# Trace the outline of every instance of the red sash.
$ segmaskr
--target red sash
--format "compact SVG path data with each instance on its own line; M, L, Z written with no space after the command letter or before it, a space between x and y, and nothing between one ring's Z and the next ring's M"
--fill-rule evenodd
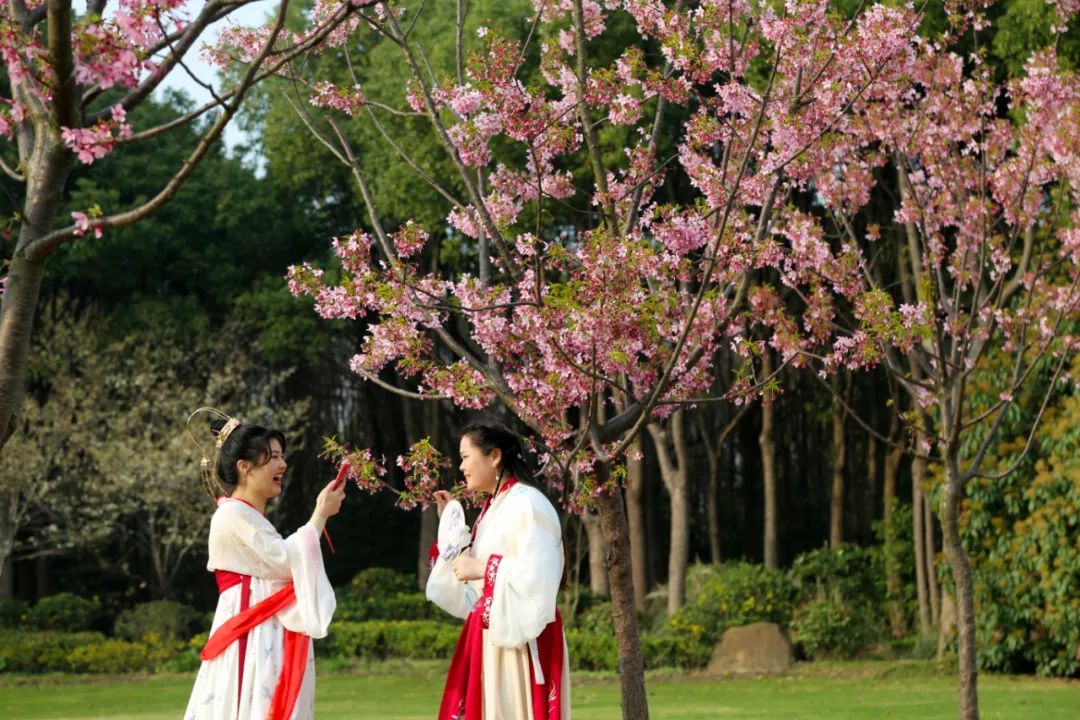
M283 589L254 605L244 609L217 629L209 639L201 654L201 660L206 661L216 658L234 641L241 640L241 683L243 675L243 661L247 632L266 621L295 601L294 586L290 583ZM272 720L288 720L294 710L306 668L309 645L308 636L285 629L284 634L284 655L282 669L275 690L268 718ZM237 574L230 573L223 577L219 577L219 589L223 590L239 583L232 578Z
M482 680L483 632L485 627L479 602L465 622L452 659L437 720L483 720L483 693ZM536 640L539 659L545 683L535 684L536 671L529 656L533 720L561 720L564 642L561 617L557 609L555 620L547 625Z

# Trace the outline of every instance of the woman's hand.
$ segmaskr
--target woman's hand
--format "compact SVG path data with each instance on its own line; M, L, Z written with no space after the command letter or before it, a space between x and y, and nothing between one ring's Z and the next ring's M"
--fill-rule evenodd
M456 578L461 582L465 582L482 578L484 574L487 563L487 558L477 558L467 554L461 554L452 561L451 567Z
M346 493L346 483L342 483L336 490L333 486L337 480L331 480L320 493L316 501L316 505L311 520L312 524L320 531L325 527L326 520L339 512Z
M445 490L438 490L434 492L433 497L437 507L437 512L440 518L447 504L453 499L451 493Z

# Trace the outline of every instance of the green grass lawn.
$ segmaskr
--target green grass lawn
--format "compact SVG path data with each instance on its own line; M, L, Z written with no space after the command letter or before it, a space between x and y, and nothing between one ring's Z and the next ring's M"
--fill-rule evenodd
M811 720L843 720L869 718L955 719L955 680L928 663L900 662L870 662L804 665L788 676L756 679L714 679L701 676L651 675L648 682L651 716L658 719L764 718ZM0 677L0 717L6 720L96 718L155 720L180 717L191 687L191 676L173 676L144 678ZM429 720L434 716L441 693L444 666L436 663L412 664L390 663L365 668L321 672L318 681L317 716L320 720L382 718ZM981 716L989 720L1074 720L1080 717L1080 682L984 675L980 679ZM618 680L612 676L589 674L574 678L572 701L575 720L618 719L619 713Z

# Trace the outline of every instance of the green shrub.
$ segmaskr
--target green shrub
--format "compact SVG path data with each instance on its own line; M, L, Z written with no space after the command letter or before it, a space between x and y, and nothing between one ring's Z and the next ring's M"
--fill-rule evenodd
M77 648L103 642L104 638L102 634L94 632L67 633L62 632L14 631L0 632L0 661L5 672L35 673L52 672L65 672L69 670L68 656Z
M165 600L159 600L140 604L121 613L117 619L114 628L114 634L120 638L130 641L139 641L148 636L155 636L164 640L178 640L187 638L198 629L202 618L201 614L195 609L177 602Z
M575 670L613 671L617 669L617 651L615 637L611 634L592 633L575 630L570 630L565 633L571 668Z
M375 620L408 620L453 619L428 600L423 594L414 592L407 593L400 592L388 595L375 595L368 597L357 597L350 594L342 597L339 601L334 617L347 622L359 622Z
M853 657L859 650L866 646L868 639L867 624L841 602L830 598L812 600L801 605L795 610L792 626L795 641L803 648L809 658L816 660L825 659L844 659Z
M141 643L133 643L121 640L105 640L100 642L74 648L68 656L68 667L71 672L80 673L127 673L152 670L155 664L149 648Z
M460 633L460 626L431 620L395 621L378 620L361 622L336 622L332 624L327 639L319 643L328 656L355 657L378 660L391 658L432 659L449 658L452 654Z
M726 629L756 622L773 622L785 627L789 625L796 594L795 588L782 572L759 565L744 563L728 563L714 568L712 574L704 580L694 600L669 617L661 634L688 637L687 642L697 645L700 641L712 647Z
M164 663L164 667L171 672L190 673L198 670L201 663L200 654L209 637L209 632L203 632L194 636L181 646L173 656Z
M27 604L17 599L0 597L0 629L11 629L23 627L28 623L29 617L29 609Z
M669 667L696 668L706 665L711 655L711 646L685 636L646 633L641 636L642 653L646 669ZM570 657L571 667L576 670L617 671L617 650L616 639L612 633L597 633L571 629L566 632L567 647Z
M399 594L415 594L418 590L418 584L415 576L398 572L389 568L373 567L361 571L354 576L345 590L345 595L364 600L382 595L387 596Z
M872 611L883 618L886 597L883 566L876 560L873 550L850 545L843 545L835 549L827 546L802 554L795 559L789 571L789 577L798 591L800 601L818 600L830 598L849 607Z
M29 624L43 630L52 630L68 632L88 631L94 619L102 611L98 599L86 599L67 592L40 598L29 612Z

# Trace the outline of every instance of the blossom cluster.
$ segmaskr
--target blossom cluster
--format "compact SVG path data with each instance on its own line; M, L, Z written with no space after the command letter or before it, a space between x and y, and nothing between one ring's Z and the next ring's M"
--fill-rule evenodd
M848 19L823 0L790 0L780 3L716 0L673 6L657 0L609 0L583 3L585 37L577 37L571 1L538 2L539 72L523 73L528 50L511 28L483 27L461 78L438 80L419 72L404 93L407 105L441 132L462 178L484 177L470 198L446 216L446 231L497 246L491 279L430 271L428 231L408 223L377 250L362 231L333 247L345 275L335 284L311 266L290 271L290 290L313 297L321 316L364 320L367 331L350 366L368 378L392 366L400 377L419 381L418 393L448 397L461 408L480 408L498 398L537 433L547 459L572 481L575 508L610 485L591 481L593 463L605 450L585 437L589 424L649 397L654 418L725 383L727 398L743 403L764 391L751 372L720 379L711 358L728 347L752 366L768 347L786 364L830 371L875 367L893 354L919 353L928 372L947 367L939 349L996 338L1006 345L1030 330L1051 344L1060 319L1080 310L1075 273L1080 251L1080 213L1064 228L1051 215L1053 193L1080 188L1080 86L1049 50L1033 56L1022 79L1000 88L986 65L918 32L921 16L910 4L875 3ZM639 35L579 75L578 53L605 34L615 13ZM1033 233L1071 263L1055 276L1020 272ZM880 285L876 263L898 246L916 275L905 287ZM564 231L542 220L564 204L588 207L596 222ZM593 151L586 140L595 125L610 128L628 141L620 154ZM323 105L348 111L368 101L360 90L325 87ZM658 191L674 178L693 187L695 201L669 204ZM657 112L662 103L684 118L669 136L672 151L662 155L656 130L675 113ZM1012 285L1029 290L1042 314L1001 295ZM979 23L984 6L962 1L958 22ZM898 199L884 216L874 206L886 190ZM912 389L921 405L933 396L925 382ZM590 157L592 174L581 180L580 152Z

